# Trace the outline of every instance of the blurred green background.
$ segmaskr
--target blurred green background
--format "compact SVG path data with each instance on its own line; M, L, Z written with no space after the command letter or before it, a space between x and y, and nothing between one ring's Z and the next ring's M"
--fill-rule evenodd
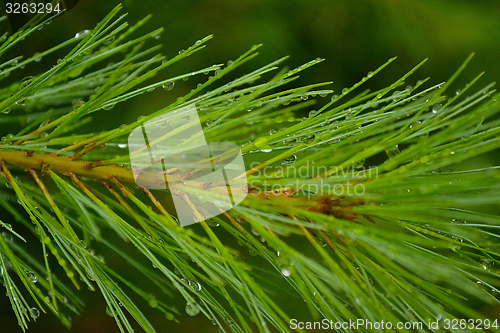
M326 61L304 72L294 86L333 80L332 87L337 93L356 82L393 56L398 56L397 60L381 73L366 83L363 87L376 89L393 82L426 57L430 60L406 82L413 85L416 81L431 76L430 85L447 80L471 52L477 53L466 71L456 82L453 89L459 89L480 72L487 71L478 85L485 85L500 78L500 0L380 0L376 1L364 0L242 0L238 1L124 0L124 12L128 12L127 22L134 23L148 14L154 15L142 33L148 32L162 26L166 29L159 40L163 45L162 54L171 57L208 34L215 34L206 49L166 70L159 79L234 59L255 44L263 43L259 57L244 66L242 71L249 71L286 55L291 55L285 64L293 68L321 56ZM46 49L74 36L79 31L93 28L99 20L119 2L114 0L81 0L74 9L55 20L40 32L28 38L16 51L27 56ZM171 92L157 90L106 112L101 121L93 123L93 130L100 130L132 121L139 115L153 112L196 86L198 81L194 78L184 82L179 82ZM73 318L74 332L119 332L113 320L104 313L105 306L99 294L82 291L78 294L86 301L88 308L82 316ZM202 315L180 318L182 324L166 321L161 314L151 311L147 314L160 332L217 332L216 328ZM1 332L21 332L6 297L0 303ZM50 315L42 316L29 328L31 332L62 332L67 331ZM55 59L44 58L37 68L30 67L22 75L33 75L50 67ZM183 313L184 301L178 298L174 300ZM293 314L293 299L288 306Z
M354 83L392 57L399 57L387 69L364 84L364 88L376 89L392 83L425 58L430 59L406 84L413 84L420 79L432 77L427 86L447 80L471 52L477 53L466 71L452 88L459 89L480 72L487 71L479 83L485 85L500 78L500 66L498 59L500 52L500 0L421 0L417 1L401 0L318 0L314 1L296 0L187 1L181 0L123 0L124 12L128 12L127 19L131 24L149 14L154 14L147 26L138 33L147 32L161 26L166 29L159 40L164 46L161 52L168 57L172 57L204 36L214 33L214 39L209 42L205 50L173 66L159 75L164 78L234 59L254 45L261 43L260 56L244 66L240 71L249 71L287 55L291 56L284 64L293 68L318 57L325 58L325 62L302 73L295 86L317 82L333 81L331 87L337 93ZM91 28L120 1L112 0L81 0L74 9L57 19L40 34L29 37L20 51L28 55L72 37L79 31ZM131 121L141 114L153 112L196 86L196 77L186 82L179 82L171 93L158 90L120 107L106 115L111 119L119 118L121 122ZM44 58L40 64L42 70L50 67L54 59Z

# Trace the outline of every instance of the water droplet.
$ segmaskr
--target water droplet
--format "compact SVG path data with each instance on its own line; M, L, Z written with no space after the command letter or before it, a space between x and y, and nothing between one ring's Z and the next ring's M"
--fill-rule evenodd
M108 104L102 107L102 109L108 111L106 110L110 110L113 109L116 104L117 103L110 103L112 104Z
M317 113L317 111L313 110L309 112L309 117L314 117Z
M110 36L106 38L103 42L104 45L109 45L113 43L115 39L115 38L114 34L113 36Z
M188 284L193 287L194 290L197 291L201 291L202 289L202 288L201 284L195 281L189 281Z
M395 92L391 95L393 96L392 100L395 102L401 99L402 97L402 95L399 95L402 93L399 91L393 91Z
M490 270L494 264L495 263L487 259L482 259L480 262L481 265L484 270Z
M373 72L371 71L370 70L367 74L367 77L370 78L373 76Z
M307 100L309 96L305 94L301 96L302 101L303 100Z
M400 152L398 145L395 145L397 146L391 148L388 150L386 150L386 152L389 158L393 158L399 154Z
M251 227L251 230L252 234L256 236L260 236L260 235L257 230L253 227Z
M3 110L2 111L3 114L7 114L10 113L11 109L12 108L8 107Z
M283 165L290 165L295 163L297 159L297 156L295 155L290 155L290 156L282 160L281 163Z
M40 62L42 59L42 57L38 55L40 55L40 52L35 52L33 55L34 61L36 62Z
M15 102L15 104L20 105L25 105L25 103L27 99L26 97L22 97L22 98Z
M26 271L27 276L30 281L34 283L36 283L38 280L37 275L32 272L28 271Z
M106 314L111 317L115 316L113 314L113 312L110 306L108 305L106 308Z
M273 150L271 146L267 145L263 146L260 149L261 152L266 152L264 153L272 152L272 150Z
M85 105L85 102L83 101L78 101L74 103L73 106L73 110L77 110L78 109L84 105Z
M153 297L151 297L148 301L149 306L153 308L155 308L159 305L158 304L157 300Z
M191 316L195 316L200 313L200 309L198 305L194 303L194 304L187 303L186 306L185 310L188 315Z
M31 82L33 82L33 76L28 76L21 80L21 84L19 84L19 90L23 90L25 88L30 85Z
M342 90L342 94L346 94L349 90L348 88L343 88Z
M291 275L291 271L289 267L284 266L283 268L282 266L281 272L285 277L289 277Z
M162 85L162 87L166 90L172 90L174 88L175 82L171 81L172 82L168 82Z
M410 85L408 85L405 89L405 91L409 92L414 88Z
M40 313L38 309L34 307L30 309L31 316L35 319L39 317Z
M331 100L332 102L338 99L338 95L333 95L331 98Z
M89 30L83 30L75 34L75 38L78 38L83 36L89 33L91 31Z
M313 135L306 137L301 138L301 142L308 144L313 143L316 137L314 134Z
M206 220L207 224L212 227L218 227L219 225L220 224L216 222L211 219L207 219L209 220ZM206 202L206 198L202 196L198 197L201 202Z
M442 104L435 104L432 109L432 113L436 114L441 108L442 106Z
M165 315L166 319L171 321L175 319L174 315L172 313L166 312Z
M178 52L179 55L185 51L186 50L182 49Z
M230 59L227 63L227 66L231 66L233 63L232 59L231 61Z

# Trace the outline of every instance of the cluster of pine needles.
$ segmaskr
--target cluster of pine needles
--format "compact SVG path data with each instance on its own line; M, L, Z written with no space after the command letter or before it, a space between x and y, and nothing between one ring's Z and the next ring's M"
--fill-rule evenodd
M91 30L79 32L72 38L37 54L4 59L9 50L33 33L43 38L42 28L54 18L36 16L14 35L3 34L0 49L0 127L6 131L0 141L0 227L0 279L22 330L42 313L52 312L69 328L71 316L81 314L85 307L79 296L86 289L101 293L121 332L132 332L131 318L146 332L156 332L144 312L159 311L169 320L177 320L182 313L205 316L223 332L290 332L289 315L279 299L284 292L306 310L312 321L326 319L338 322L361 318L376 322L432 321L459 318L484 318L478 306L499 303L499 215L487 212L498 208L500 168L457 171L456 164L500 148L500 103L492 84L475 88L481 74L459 90L449 88L472 57L446 82L430 86L426 78L409 85L410 77L425 60L388 87L374 91L356 89L392 62L393 58L335 96L328 82L288 89L301 71L324 60L318 58L294 69L281 69L285 57L237 78L231 77L232 71L256 57L258 44L235 60L152 83L151 77L204 48L211 36L199 40L169 59L159 53L160 45L150 46L162 32L161 28L133 39L131 35L144 26L148 17L129 27L118 6ZM134 184L126 140L131 131L147 121L195 103L208 141L228 141L238 144L249 165L247 169L248 197L231 210L188 228L181 228L171 207L164 206L159 198L171 195L168 190L142 190ZM130 123L98 133L87 132L94 112L104 113L134 97L159 89L173 95L176 82L195 76L204 82L166 107ZM9 75L60 50L70 51L45 71L16 82L9 81ZM123 277L114 262L121 262L142 277L140 284ZM182 312L170 299L184 298ZM302 169L306 174L287 172ZM216 200L207 194L202 200Z

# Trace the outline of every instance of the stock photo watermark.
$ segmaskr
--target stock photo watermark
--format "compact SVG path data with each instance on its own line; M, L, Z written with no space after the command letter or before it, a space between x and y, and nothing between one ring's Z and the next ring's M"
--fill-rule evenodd
M172 194L173 201L181 227L197 223L225 212L241 202L246 197L248 189L245 167L240 147L233 143L227 142L207 142L205 138L195 104L187 106L150 119L132 131L129 136L128 143L132 169L136 184L140 187L151 189L168 189Z
M58 15L61 15L73 9L78 4L79 0L62 0L56 3L49 0L42 0L32 1L26 0L22 1L16 0L4 0L3 5L0 9L1 13L7 15L12 32L15 33L26 24L31 21L36 14L45 14L46 16L40 16L38 20L31 23L31 26L45 22L48 24L54 18Z
M372 179L378 177L378 168L352 164L346 167L338 166L333 166L315 165L314 161L307 160L305 164L298 166L293 165L277 166L268 166L256 171L253 175L254 179L249 184L255 194L276 195L280 195L287 192L292 188L296 193L300 192L305 195L308 199L315 195L325 195L337 197L354 196L360 196L364 195L366 191L365 184L359 180L368 178ZM253 162L249 167L254 168L261 164L260 162ZM286 181L276 183L276 179L291 179L290 183ZM257 179L262 176L265 179Z

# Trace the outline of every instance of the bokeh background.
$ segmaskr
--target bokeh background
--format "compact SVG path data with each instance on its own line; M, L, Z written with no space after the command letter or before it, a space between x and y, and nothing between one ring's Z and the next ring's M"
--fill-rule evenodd
M154 15L142 32L148 32L162 26L166 29L159 40L163 45L162 54L171 57L208 34L215 34L206 49L166 70L157 80L234 59L255 44L263 43L259 57L244 65L241 71L250 71L286 55L291 57L284 63L292 68L319 57L327 60L304 72L294 86L316 82L333 81L331 88L338 92L354 83L392 57L399 57L388 68L365 84L365 88L380 88L393 82L426 57L429 61L408 80L406 84L413 84L420 79L431 77L429 85L446 81L471 52L476 52L475 57L464 73L456 82L453 89L459 89L479 73L487 71L477 85L482 86L500 78L500 1L495 0L240 0L123 0L124 12L128 12L127 22L133 23L149 14ZM76 7L27 40L15 50L27 56L55 45L74 36L79 31L93 28L102 17L120 2L113 0L80 0ZM132 121L140 114L148 114L166 105L196 86L198 81L194 78L184 82L178 82L172 92L156 91L114 108L93 123L93 130L99 130ZM82 291L78 294L86 301L87 309L83 316L73 318L73 332L118 332L113 319L105 314L105 306L99 294ZM152 309L146 313L160 332L218 332L211 322L200 315L194 317L180 316L180 323L170 322ZM6 297L0 299L0 332L21 332ZM67 331L52 315L40 316L37 323L30 325L30 332L63 332ZM20 75L33 75L50 67L58 55L53 58L47 58ZM184 300L178 298L171 300L183 309ZM294 314L294 301L287 301L285 297L282 303L287 303Z

